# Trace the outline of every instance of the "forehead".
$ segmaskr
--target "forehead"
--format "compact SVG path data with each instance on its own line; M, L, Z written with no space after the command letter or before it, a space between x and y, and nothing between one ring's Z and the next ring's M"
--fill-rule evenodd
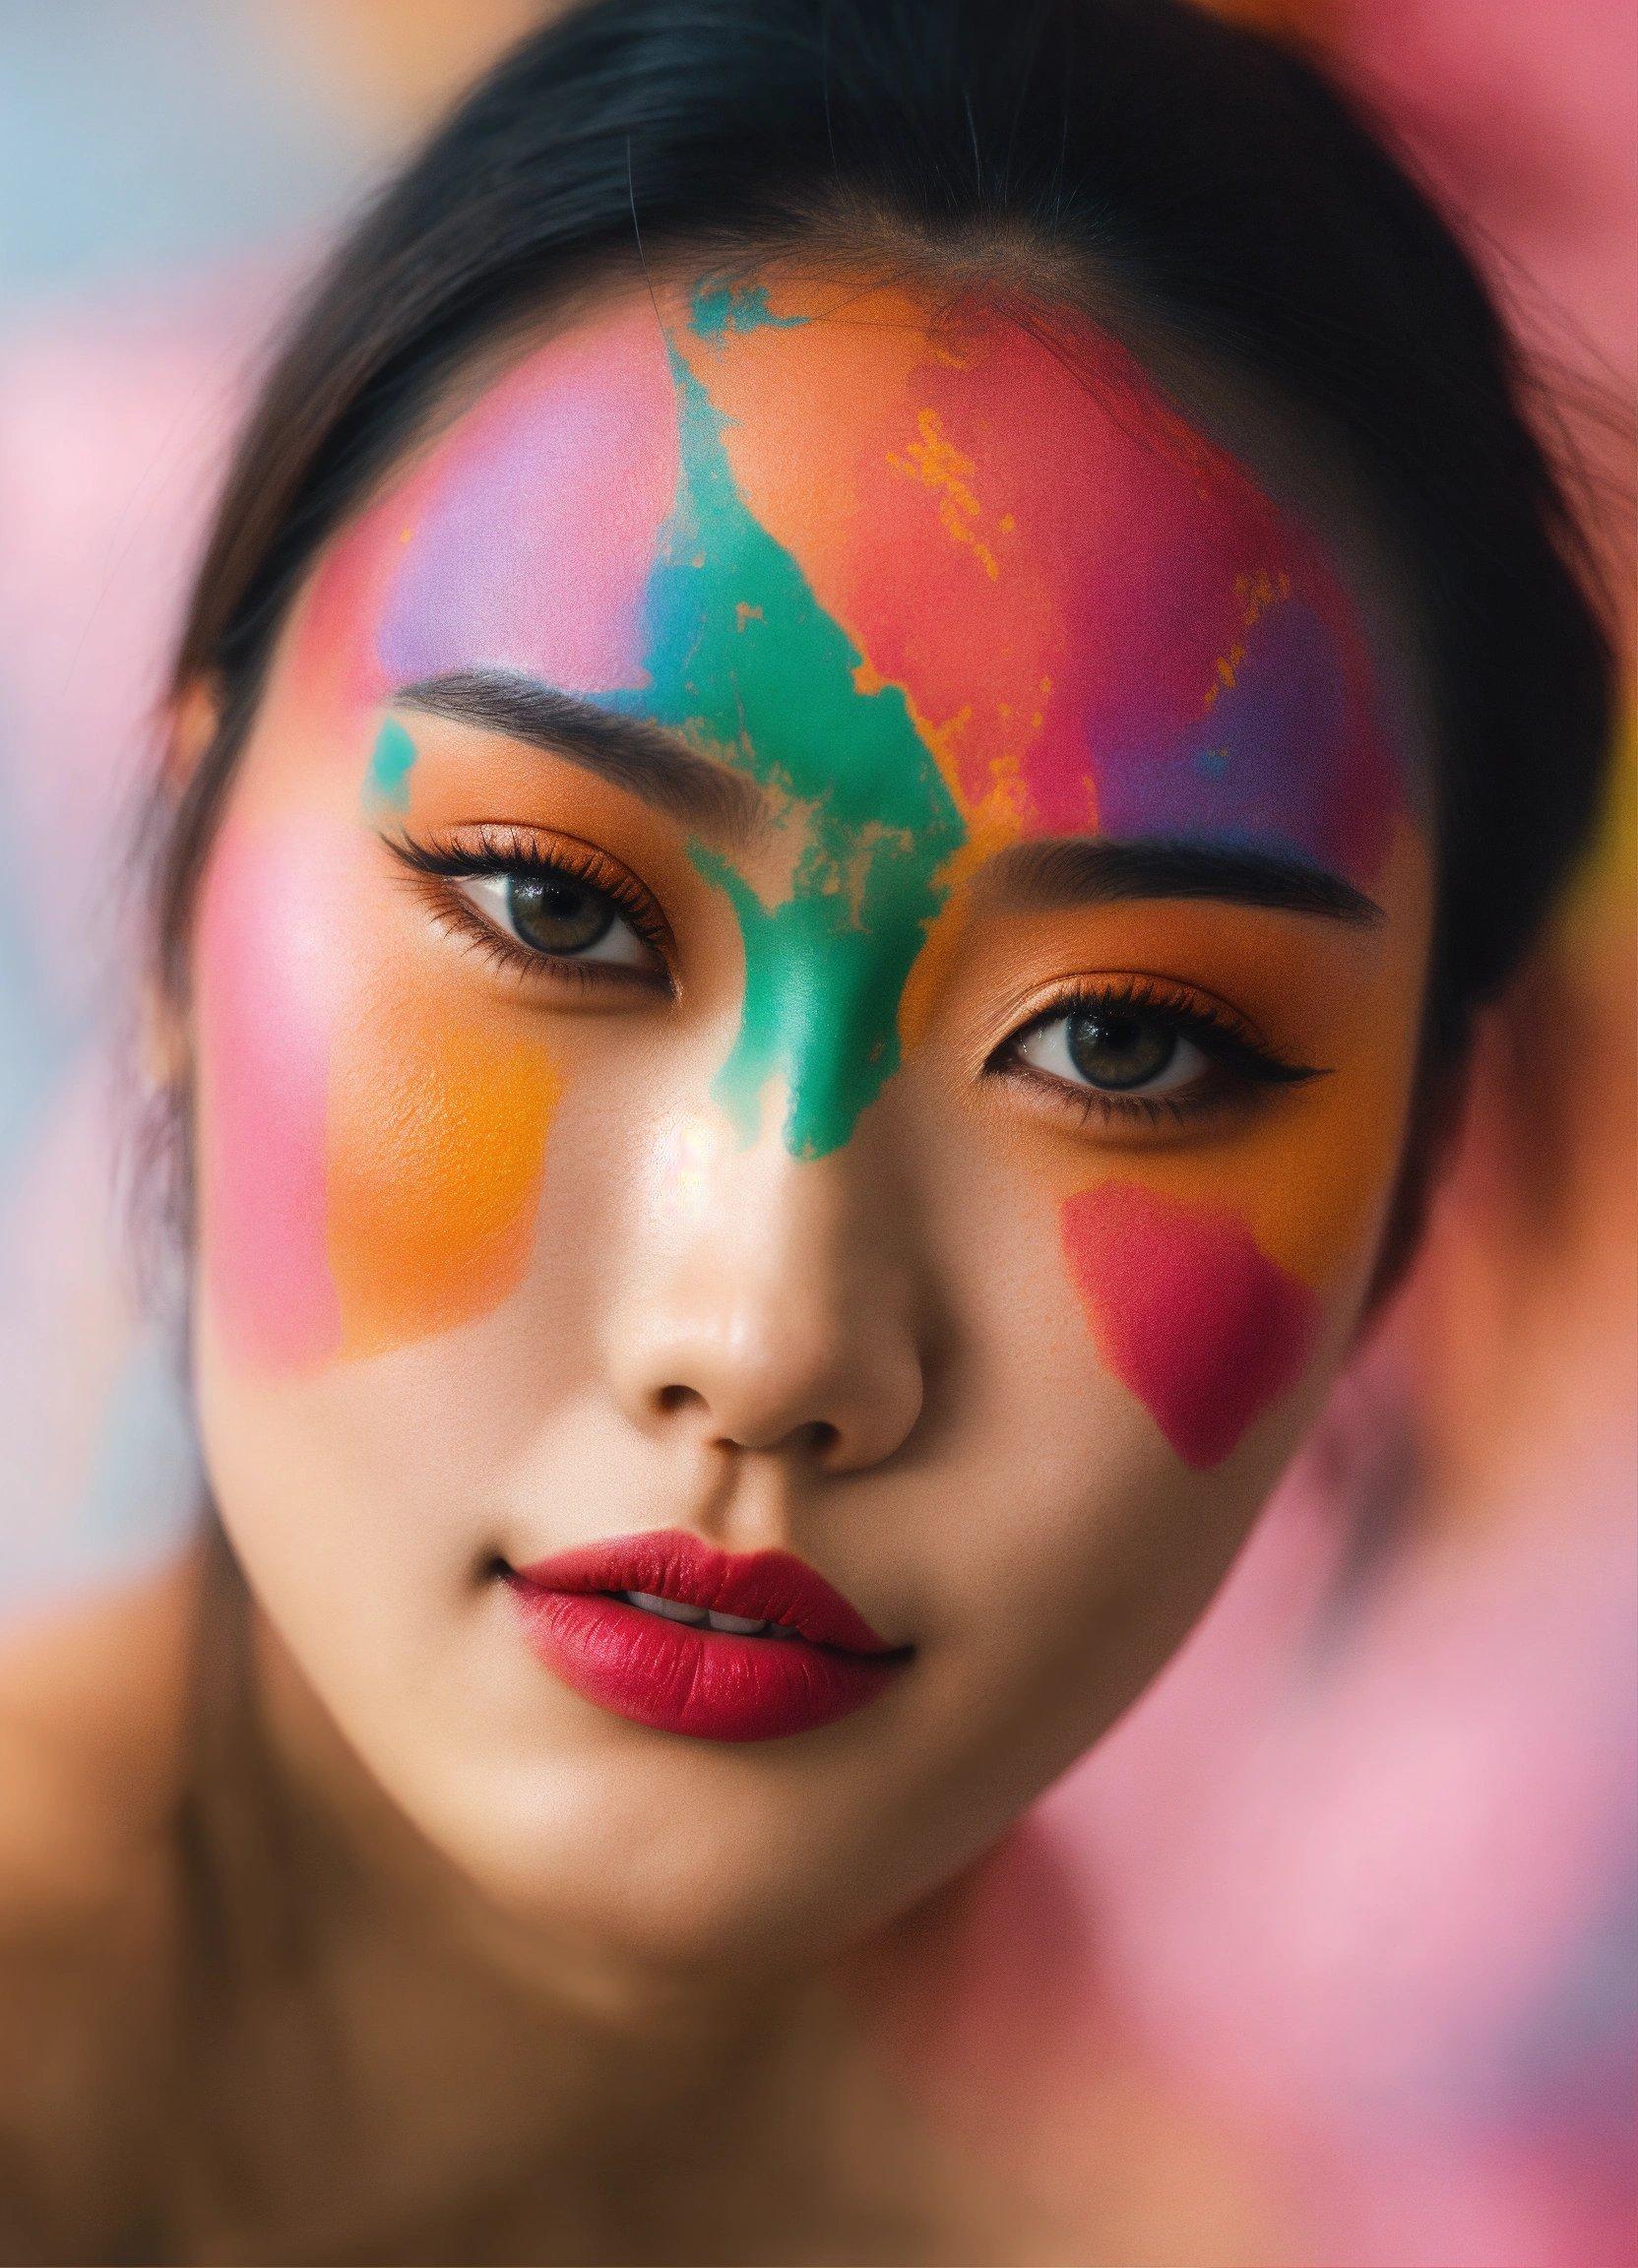
M610 299L499 377L371 512L357 536L374 555L372 665L387 688L474 666L520 671L580 697L658 715L731 761L753 749L759 771L801 773L819 689L810 678L842 658L859 698L893 686L970 824L987 817L1030 832L1216 840L1306 857L1367 885L1383 861L1400 796L1372 659L1351 597L1313 532L1183 417L1121 346L1081 320L1055 319L1048 336L996 303L949 309L903 287L834 280L681 285ZM847 714L826 698L825 729L847 733Z

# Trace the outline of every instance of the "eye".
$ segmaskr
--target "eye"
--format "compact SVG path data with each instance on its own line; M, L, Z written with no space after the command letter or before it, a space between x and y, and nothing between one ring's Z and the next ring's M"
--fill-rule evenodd
M511 870L471 875L454 881L455 890L480 914L520 948L549 959L568 959L610 966L649 969L655 962L654 950L625 917L613 897L593 883L562 868L545 866L530 871Z
M416 841L405 833L383 838L387 850L410 873L414 888L428 900L439 925L522 976L670 989L671 942L664 914L639 878L596 846L569 838L543 841L538 832L510 824L480 824L443 843Z
M1206 1051L1168 1017L1131 1005L1103 1003L1078 1006L1035 1025L1017 1041L1016 1060L1027 1067L1076 1086L1114 1095L1154 1097L1174 1094L1197 1083L1212 1066Z
M1128 975L1083 984L1075 995L1040 1014L1000 1044L987 1067L1031 1082L1043 1096L1074 1106L1085 1120L1130 1132L1168 1121L1183 1126L1248 1102L1255 1094L1325 1076L1323 1067L1299 1064L1275 1053L1225 1000L1147 975Z

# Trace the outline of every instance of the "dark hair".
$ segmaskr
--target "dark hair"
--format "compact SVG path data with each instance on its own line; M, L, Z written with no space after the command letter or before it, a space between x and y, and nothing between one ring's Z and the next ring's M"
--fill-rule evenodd
M1349 470L1406 566L1432 709L1438 882L1416 1163L1425 1154L1477 1005L1496 994L1532 940L1596 822L1609 738L1613 665L1572 512L1526 415L1522 362L1471 262L1418 187L1320 72L1295 53L1176 0L600 0L527 37L468 95L341 246L297 316L238 445L179 643L174 689L209 684L219 707L215 742L156 813L154 895L161 990L180 999L193 892L288 602L315 555L473 347L615 265L702 252L722 259L883 231L914 257L1004 240L1052 279L1113 287L1236 377L1286 403ZM1419 1167L1408 1175L1386 1265L1394 1273L1412 1239Z

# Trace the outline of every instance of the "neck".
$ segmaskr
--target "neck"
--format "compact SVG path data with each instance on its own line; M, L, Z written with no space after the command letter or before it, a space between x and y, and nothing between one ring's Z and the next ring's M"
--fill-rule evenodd
M268 1624L253 1619L251 1655L256 1716L294 1861L286 1870L312 1911L312 1934L329 1962L360 1963L374 1972L374 1990L479 2011L489 2030L535 2040L565 2072L578 2118L595 2121L600 2104L623 2120L666 2107L777 2101L794 2072L850 2051L852 2030L826 1976L752 1970L732 1946L714 1964L681 1969L558 1924L536 1907L521 1915L489 1895L421 1834L364 1765Z
M389 2209L424 2234L478 2200L516 2258L550 2237L555 2257L753 2257L775 2229L806 2256L951 2257L945 2238L923 2253L929 2230L989 2209L882 2072L856 2001L826 1974L751 1975L734 1959L682 1973L504 1909L421 1836L352 1750L298 1670L241 1593L244 1645L236 1686L244 1736L221 1742L221 1779L241 1827L229 1888L266 1912L265 1961L244 1963L229 1986L257 2115L245 2142L271 2242L284 2231L308 2252L382 2243ZM317 2086L300 2044L305 2000L328 2067ZM282 2081L275 2087L264 2050L277 2036Z

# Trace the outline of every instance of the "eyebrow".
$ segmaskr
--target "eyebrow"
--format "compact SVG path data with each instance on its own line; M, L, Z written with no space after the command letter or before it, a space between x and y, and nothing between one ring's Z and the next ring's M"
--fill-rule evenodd
M525 674L497 669L469 669L444 673L401 687L393 696L394 707L446 718L517 739L577 764L689 825L699 825L733 841L747 836L763 813L762 799L750 780L697 753L676 735L640 718L621 715L562 692Z
M1328 870L1273 853L1161 839L1124 842L1067 839L1014 845L996 854L991 863L992 883L1030 911L1147 899L1204 899L1315 915L1360 927L1381 924L1385 914L1375 901Z

